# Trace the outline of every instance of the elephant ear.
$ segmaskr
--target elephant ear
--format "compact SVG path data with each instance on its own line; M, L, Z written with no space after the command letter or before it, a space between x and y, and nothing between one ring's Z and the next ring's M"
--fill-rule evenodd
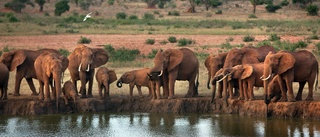
M275 58L279 59L278 72L277 70L278 74L281 74L285 72L293 67L295 63L295 59L293 55L289 53L285 52L282 52L278 54L275 54Z
M250 65L244 65L244 68L242 69L244 69L241 76L241 79L245 79L251 76L253 72L253 67Z
M131 72L126 74L126 79L129 81L134 81L135 77L133 73Z
M13 53L13 58L11 64L10 71L13 71L14 70L20 65L24 62L27 56L25 52L21 50L19 50Z
M112 83L117 80L117 78L116 74L114 70L109 70L108 72L109 80L109 84Z
M109 58L109 56L106 50L104 49L99 48L95 48L94 50L93 48L94 56L94 60L93 58L94 62L92 64L94 68L96 68L102 65L106 64Z
M62 64L62 71L65 71L67 69L69 62L68 58L67 58L64 56L60 56L59 59L61 60Z
M168 70L169 71L173 70L176 67L182 62L183 58L183 52L181 50L177 49L170 49L166 50L164 54L165 58L169 59Z

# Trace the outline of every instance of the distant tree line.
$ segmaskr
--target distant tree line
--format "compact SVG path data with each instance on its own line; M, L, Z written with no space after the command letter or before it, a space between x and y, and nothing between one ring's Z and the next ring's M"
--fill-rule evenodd
M70 9L69 2L72 2L76 4L76 6L80 6L82 10L88 10L91 4L92 5L101 5L105 0L57 0L56 4L55 5L55 16L59 16ZM35 3L39 5L40 9L38 10L43 13L44 4L46 4L46 2L50 2L50 0L34 0L34 2L30 0L12 0L12 1L5 4L5 7L10 9L18 13L21 13L24 8L28 5L34 7L34 3ZM196 6L204 6L207 11L211 8L215 8L222 5L223 4L222 0L188 0L190 4L190 8L186 11L192 13L198 12L196 10ZM251 5L252 3L253 9L253 13L257 12L256 11L256 6L259 5L266 4L266 7L265 7L268 12L274 12L284 6L288 6L289 2L288 0L282 0L282 2L278 5L274 5L273 0L250 0ZM299 3L305 5L307 11L309 15L318 15L318 6L314 5L311 4L317 0L292 0L293 5L294 4ZM143 0L147 5L148 8L164 8L166 4L170 2L172 0ZM109 5L113 5L115 0L106 0L107 1Z

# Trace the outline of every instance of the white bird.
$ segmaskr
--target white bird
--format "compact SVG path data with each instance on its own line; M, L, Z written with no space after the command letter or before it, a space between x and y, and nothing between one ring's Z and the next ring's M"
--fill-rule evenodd
M83 20L84 21L86 21L86 19L92 17L90 16L91 12L87 14Z

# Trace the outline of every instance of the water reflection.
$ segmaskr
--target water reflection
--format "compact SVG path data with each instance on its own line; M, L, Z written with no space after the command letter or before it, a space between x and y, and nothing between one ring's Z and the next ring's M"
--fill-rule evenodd
M93 114L80 114L58 115L51 115L16 117L12 117L0 116L0 136L129 136L133 137L138 136L193 136L309 136L311 137L320 135L320 122L316 120L291 119L261 118L247 117L235 115L191 114L178 115L176 114L142 113L95 113Z

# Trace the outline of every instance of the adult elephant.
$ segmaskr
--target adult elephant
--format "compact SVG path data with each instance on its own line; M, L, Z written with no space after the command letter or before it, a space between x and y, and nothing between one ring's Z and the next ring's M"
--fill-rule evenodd
M20 49L22 50L16 50L8 52L3 53L3 54L0 59L0 62L6 65L10 71L14 71L16 68L15 86L13 95L15 96L19 96L20 87L22 79L25 78L32 92L32 95L38 95L38 92L37 94L32 78L37 79L37 78L34 67L34 63L37 57L41 54L45 52L50 52L59 53L59 52L53 49L41 49L36 51L30 50Z
M280 79L279 81L282 94L280 101L289 101L291 102L302 99L302 91L304 86L307 81L309 90L306 100L313 100L313 86L316 79L318 79L318 62L315 56L310 52L306 50L301 50L296 52L282 51L275 53L270 52L266 57L264 64L264 70L262 79L264 80L264 86L266 102L267 104L270 100L270 97L267 96L268 86L272 74L278 75ZM294 99L292 83L294 82L299 82L300 86L296 97ZM286 89L289 91L286 93ZM282 86L287 86L285 87ZM288 98L287 96L288 93Z
M123 83L128 84L129 84L129 93L130 97L133 97L133 90L134 86L136 86L138 90L138 93L140 97L143 97L142 90L141 92L141 87L144 86L148 88L150 97L152 93L151 88L151 84L149 80L148 75L147 75L150 69L151 68L143 68L141 69L133 70L126 72L123 74L121 76L118 80L117 83L117 87L120 88L121 88Z
M7 99L7 91L8 87L9 75L9 69L2 63L0 63L0 86L1 94L0 99L3 100Z
M35 61L34 66L39 83L40 89L39 87L40 92L39 97L40 100L50 101L51 100L50 96L50 92L49 85L51 88L52 96L52 100L56 100L56 105L58 109L58 104L60 97L62 87L61 85L63 77L64 72L67 68L69 61L66 57L60 54L49 52L45 52L40 55L39 55ZM44 89L45 91L45 97L44 94Z
M263 74L263 70L264 64L262 63L257 63L255 64L251 64L237 65L231 68L226 68L223 73L228 76L232 79L237 79L241 81L242 85L239 85L240 89L243 89L244 96L245 100L254 100L253 87L263 87L263 82L260 78Z
M77 81L80 80L81 82L80 92L81 94L81 98L90 97L92 97L92 91L93 81L95 69L96 68L103 65L107 62L109 58L108 54L106 50L101 48L91 48L84 45L78 45L74 50L68 57L69 61L68 69L70 73L72 81L75 85L76 88L77 86ZM87 96L86 87L86 83L89 82L88 90L88 94Z
M258 62L263 62L268 52L276 52L274 48L273 47L268 45L263 45L265 46L257 47L253 47L249 46L238 49L239 48L234 48L228 52L223 68L223 69L230 68L236 65L251 64L260 63ZM227 91L229 91L229 97L230 99L234 98L232 88L233 83L230 80L228 83L227 79L224 79L223 82L223 99L227 99L228 94ZM243 90L240 85L239 88L239 94L240 92L238 99L244 99ZM242 81L240 80L238 80L238 84L241 85L242 85Z
M207 87L209 90L210 88L210 82L212 85L212 97L211 102L213 102L215 98L216 90L216 84L217 84L215 79L214 78L216 73L223 67L225 61L226 55L227 57L227 52L223 53L220 53L216 55L212 55L212 54L207 57L205 61L205 66L208 72ZM222 82L219 82L217 96L219 98L221 97L222 87ZM212 82L211 80L212 78Z
M193 97L198 95L198 88L199 66L199 62L194 52L187 48L182 48L180 49L168 49L164 51L160 50L159 50L155 56L154 61L154 67L150 69L149 74L150 75L158 74L162 77L163 81L163 85L164 97L168 97L168 99L174 98L174 88L176 80L185 80L189 81L189 88L187 93L184 97Z

